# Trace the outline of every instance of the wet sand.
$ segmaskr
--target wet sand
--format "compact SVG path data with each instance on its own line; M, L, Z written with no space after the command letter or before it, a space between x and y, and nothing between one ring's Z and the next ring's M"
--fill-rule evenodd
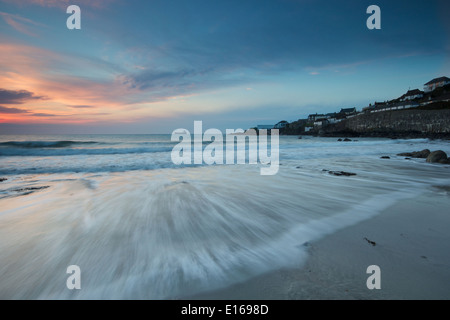
M391 300L404 299L450 299L450 211L450 187L432 188L420 197L399 202L373 218L340 230L319 240L307 244L309 257L305 263L297 268L280 270L259 276L243 283L237 284L224 289L188 297L190 299L253 299L258 300L277 299L325 299L387 299ZM381 290L369 290L366 285L367 278L371 275L366 273L369 265L379 265L381 272Z

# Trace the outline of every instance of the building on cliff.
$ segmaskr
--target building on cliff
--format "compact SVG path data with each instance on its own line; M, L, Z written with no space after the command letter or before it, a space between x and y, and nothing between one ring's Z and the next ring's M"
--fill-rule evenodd
M400 96L400 101L407 101L416 99L424 97L423 96L424 92L418 89L413 89L415 90L410 90L405 94L401 97Z
M424 85L424 91L426 92L430 92L436 89L444 86L450 84L450 79L447 77L438 77L440 78L436 78L428 82Z
M275 129L284 129L289 123L286 121L284 120L279 122L272 127Z
M340 110L340 114L342 114L346 116L352 115L356 114L356 108L343 108Z
M308 121L312 123L318 120L319 119L327 118L326 117L326 115L322 114L314 113L316 114L310 114L308 117Z

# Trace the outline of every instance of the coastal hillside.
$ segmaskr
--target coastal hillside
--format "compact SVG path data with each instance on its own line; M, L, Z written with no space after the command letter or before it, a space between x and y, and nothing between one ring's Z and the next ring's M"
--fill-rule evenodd
M450 138L450 102L442 102L423 107L401 110L395 110L382 112L361 114L355 117L348 118L340 122L328 125L321 128L315 133L325 136L337 136L341 135L364 136L403 137L419 137L442 138Z
M394 137L414 138L418 137L437 138L445 138L450 139L450 79L446 77L440 77L428 82L424 86L424 92L418 89L410 90L399 98L382 102L375 102L359 111L355 108L343 108L338 112L324 114L320 113L310 114L307 118L288 123L286 121L278 123L274 128L281 127L280 133L286 135L298 135L343 136Z

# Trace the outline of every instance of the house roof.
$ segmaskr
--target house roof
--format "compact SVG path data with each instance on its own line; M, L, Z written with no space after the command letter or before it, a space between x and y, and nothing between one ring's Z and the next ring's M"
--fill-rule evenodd
M436 83L442 82L445 81L450 82L450 79L447 77L438 77L440 78L436 78L426 83L425 85L430 85Z
M355 108L342 108L340 112L345 113L349 112L353 112L357 109Z
M315 113L317 114L310 114L309 117L322 117L325 115L323 114L319 114Z
M406 96L410 96L422 94L424 93L422 91L418 89L413 89L415 90L410 90L404 95Z

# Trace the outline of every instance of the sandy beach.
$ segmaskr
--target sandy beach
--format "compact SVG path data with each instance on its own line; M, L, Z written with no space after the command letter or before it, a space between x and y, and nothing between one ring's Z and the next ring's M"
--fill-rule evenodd
M434 187L420 197L399 202L375 217L353 226L347 227L323 238L308 244L309 257L305 264L295 269L280 270L263 275L225 289L189 297L193 299L278 299L282 300L291 299L384 299L394 300L403 299L450 299L450 235L449 231L450 217L448 210L450 206L450 187ZM367 277L366 270L369 265L378 265L381 270L381 290L369 290L366 285ZM373 241L374 245L366 240Z

